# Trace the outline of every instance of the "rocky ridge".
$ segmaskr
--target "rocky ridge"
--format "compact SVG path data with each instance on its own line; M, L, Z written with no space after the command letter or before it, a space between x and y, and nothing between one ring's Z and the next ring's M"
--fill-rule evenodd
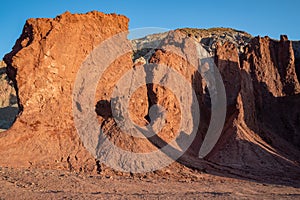
M218 43L223 44L227 42L233 43L237 48L239 53L244 53L244 48L250 41L252 37L251 35L245 32L229 28L214 28L206 29L186 28L178 29L179 31L198 42L212 55L214 55L216 48ZM143 38L137 39L132 40L132 44L135 49L142 49L139 51L134 53L134 59L146 56L146 60L150 58L152 52L148 51L153 48L148 48L154 46L159 47L163 39L167 36L167 32L163 33L149 35Z

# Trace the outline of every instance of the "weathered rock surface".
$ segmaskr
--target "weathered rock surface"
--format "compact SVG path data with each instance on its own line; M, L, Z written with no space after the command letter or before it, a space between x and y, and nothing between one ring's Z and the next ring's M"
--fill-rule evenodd
M53 19L31 19L27 20L21 36L17 41L11 53L7 54L4 59L8 66L8 73L9 77L15 83L22 112L14 124L8 131L1 133L0 148L1 165L30 167L29 166L52 168L59 168L90 171L95 170L96 166L96 161L83 146L74 127L72 112L72 90L77 71L88 54L102 41L113 35L128 30L128 18L115 14L107 15L97 12L91 12L87 14L72 14L67 12Z
M19 110L18 107L17 103L16 92L13 86L13 82L9 80L6 74L6 64L2 61L1 60L0 67L0 131L3 131L7 129L11 126L14 121Z
M203 29L183 28L178 30L189 37L202 44L203 47L212 55L214 55L216 48L218 44L223 44L227 42L234 44L240 54L244 52L244 48L250 41L252 37L251 35L245 32L228 28L217 28ZM132 44L135 49L142 49L134 52L134 60L144 56L147 61L154 52L153 47L160 47L163 41L168 33L166 32L164 33L154 34L147 36L143 38L137 39L132 40Z
M264 38L256 37L251 39L247 45L243 45L244 51L239 53L239 46L229 41L217 43L215 48L214 55L215 62L223 78L227 96L227 116L222 135L214 149L206 158L207 161L224 167L223 170L228 170L243 176L266 177L284 176L293 179L295 174L299 174L300 170L299 127L300 123L299 114L300 110L299 97L299 81L296 74L296 61L292 44L284 35L279 42L266 37ZM182 51L184 55L181 58L168 51L168 47L162 43L162 50L157 50L149 61L162 65L167 65L175 70L182 69L186 73L188 72L187 68L182 59L191 54L189 53L184 40L176 40L176 47ZM197 146L200 145L206 133L206 128L210 122L206 120L202 120L202 127L198 131L198 139L191 148L192 155L197 155L198 150ZM208 94L205 91L206 84L203 82L203 88L196 91L203 90L201 116L209 116L210 112L206 108L210 106L206 104L204 100ZM191 157L186 156L182 162L189 166L196 166L198 161ZM157 89L152 89L159 101L168 100L168 94L158 95ZM200 81L194 79L190 74L187 78L190 82ZM238 173L233 169L239 169ZM200 165L205 166L204 162Z
M262 38L258 37L253 38L245 49L245 53L238 57L235 49L229 46L218 47L216 53L217 63L222 74L225 80L225 85L237 86L238 92L233 89L227 90L230 95L236 94L236 106L233 110L232 121L228 124L228 130L224 129L223 138L219 139L227 142L223 145L217 145L217 147L208 159L234 168L239 168L248 172L270 176L273 174L282 174L291 177L299 173L299 117L298 119L300 109L299 98L299 82L296 75L295 68L295 59L291 41L289 41L283 35L280 41L276 41L266 37ZM226 77L230 77L224 72L220 66L230 67L233 75L230 82L226 84ZM233 61L232 55L236 55Z
M296 71L298 78L299 81L300 79L300 41L293 41L292 44L294 52L295 58Z
M216 48L218 44L223 44L227 42L231 42L232 43L237 47L237 51L240 53L244 53L244 46L246 46L250 41L252 37L251 35L243 31L241 31L229 28L219 28L201 29L185 28L183 29L178 29L182 32L190 37L194 38L196 41L200 42L207 51L213 55Z
M181 29L175 31L180 37L172 37L172 33L159 34L133 41L132 45L146 49L134 52L134 63L130 53L121 56L108 67L98 85L95 102L99 123L105 134L119 147L134 152L150 152L161 146L154 142L141 138L135 138L121 132L112 116L110 107L112 90L117 82L128 70L142 68L153 77L165 73L166 75L161 82L171 77L169 71L159 68L162 64L172 68L194 87L201 114L201 125L191 146L178 162L188 167L226 176L235 175L269 181L284 179L288 181L300 181L295 174L300 174L300 119L299 50L299 43L289 41L286 36L282 36L280 42L269 38L253 37L247 33L229 29L211 29L207 30ZM96 170L98 163L84 147L75 129L72 112L72 90L77 71L89 53L101 42L113 35L128 30L128 19L123 16L92 12L84 15L66 13L53 19L31 19L27 21L22 34L11 52L5 56L5 61L8 65L8 75L15 85L19 102L19 106L22 112L10 129L0 134L0 164L9 166L51 168L90 171ZM212 152L202 160L197 156L210 122L211 112L211 97L207 89L208 85L194 68L198 61L194 59L195 51L185 42L189 39L198 42L206 48L214 60L223 78L227 97L227 115L221 137ZM180 109L181 98L177 98L168 88L153 83L136 89L129 102L129 110L133 121L141 127L151 123L150 107L155 104L161 104L167 111L165 128L156 136L164 142L168 142L175 138L182 113ZM175 171L182 170L177 163L168 168ZM159 47L154 50L149 50L152 45ZM157 68L149 68L148 62ZM186 95L186 91L182 91L182 95ZM165 173L165 169L160 173Z

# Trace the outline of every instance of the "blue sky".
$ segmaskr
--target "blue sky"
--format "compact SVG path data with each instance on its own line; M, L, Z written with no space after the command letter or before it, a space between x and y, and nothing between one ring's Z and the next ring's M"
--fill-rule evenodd
M3 57L6 53L10 52L16 40L20 35L26 19L29 18L43 17L52 18L68 10L73 13L85 13L89 11L96 10L107 13L112 13L123 14L130 18L130 28L157 27L172 29L186 27L200 28L221 27L229 27L246 31L253 35L269 36L278 39L280 34L287 34L291 40L300 40L300 17L299 15L300 1L296 0L279 1L277 0L268 1L258 0L253 1L225 0L204 1L198 0L186 0L182 1L176 0L153 0L149 1L119 0L17 0L15 1L1 0L0 17L0 57Z

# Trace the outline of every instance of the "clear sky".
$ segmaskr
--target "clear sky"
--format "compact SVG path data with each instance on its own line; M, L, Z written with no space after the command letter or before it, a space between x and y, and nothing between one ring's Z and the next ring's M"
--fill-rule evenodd
M300 40L300 0L288 0L284 1L274 0L257 0L253 1L231 0L214 0L210 1L192 0L149 0L142 0L138 1L130 0L36 0L0 0L1 4L0 11L0 59L11 50L16 40L20 35L26 19L31 18L43 17L52 18L66 11L74 13L85 13L89 11L96 10L107 13L112 13L123 14L130 18L130 29L146 27L158 27L171 29L187 27L198 28L223 27L229 27L245 31L253 35L269 36L278 39L280 34L287 34L291 40Z

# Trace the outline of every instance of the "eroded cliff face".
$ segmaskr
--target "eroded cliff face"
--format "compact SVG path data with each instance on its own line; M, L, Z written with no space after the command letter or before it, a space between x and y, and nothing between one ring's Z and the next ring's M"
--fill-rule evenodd
M167 111L164 127L153 140L137 138L123 133L118 127L112 115L111 106L113 88L118 81L127 71L140 69L144 70L143 79L163 75L166 75L158 81L162 83L172 77L170 71L160 67L164 65L172 69L192 85L195 93L197 102L200 110L200 123L195 139L190 147L182 157L176 160L181 164L192 168L225 175L235 175L260 179L276 179L283 175L289 179L296 179L295 174L300 174L300 119L299 48L299 44L288 40L286 36L282 36L280 42L269 38L253 37L247 33L228 29L199 30L189 29L183 29L168 33L133 41L134 46L142 46L146 50L134 52L134 63L130 52L121 56L108 67L99 81L95 98L95 112L98 116L99 125L112 142L123 149L134 152L152 152L174 139L178 130L182 114L192 114L195 118L195 113L182 113L180 106L182 99L177 97L170 89L154 84L149 84L138 88L131 97L129 103L129 112L133 121L142 127L152 123L149 112L152 105L159 104ZM22 112L12 127L0 135L0 165L27 167L59 168L74 170L95 171L100 164L84 147L75 129L72 108L72 91L76 75L82 63L95 47L110 36L128 30L128 19L123 16L93 12L83 15L66 13L53 19L31 19L27 21L22 34L11 52L4 57L8 66L7 73L14 84L17 92L19 106ZM199 43L207 50L221 73L226 91L227 109L225 124L220 138L211 152L203 160L197 156L211 121L211 97L207 89L208 84L197 70L198 61L195 56L196 51L187 44L190 39ZM183 169L177 163L169 167L173 175ZM188 96L187 91L177 90L183 96ZM152 46L153 42L157 48L150 51L147 45ZM130 80L126 89L131 90L131 83L135 80Z
M253 92L255 97L256 113L256 117L262 129L264 129L268 132L276 133L288 141L293 143L297 147L299 147L299 139L297 139L297 133L299 129L299 119L296 117L299 113L300 105L296 103L300 92L299 80L296 73L296 66L297 64L294 51L292 46L292 42L288 40L286 36L281 36L281 41L275 41L267 37L262 38L258 37L254 38L246 50L245 56L241 58L241 66L252 76Z
M0 150L1 164L6 165L20 167L27 167L31 166L51 168L59 168L90 171L94 170L96 165L96 161L83 146L74 127L72 112L72 91L75 78L79 68L86 57L99 43L115 34L128 30L128 20L126 17L114 14L108 15L98 12L91 12L87 14L72 14L67 12L53 19L31 19L27 20L21 36L17 41L11 53L7 54L4 59L8 66L8 74L10 79L14 81L18 95L20 108L23 111L14 124L8 131L1 133ZM131 62L131 56L127 57Z
M299 113L300 109L299 98L299 82L296 73L294 52L292 46L292 42L287 39L286 36L281 36L281 41L276 41L266 37L262 38L258 37L253 38L245 48L245 52L238 57L235 48L231 45L224 45L217 48L216 53L216 62L223 76L226 89L228 87L227 95L232 95L232 99L236 99L236 106L234 113L231 117L234 117L230 123L228 130L224 129L223 135L224 139L220 138L220 141L226 141L226 144L217 146L215 150L208 159L214 162L251 172L257 174L262 173L266 176L271 176L273 172L288 174L292 177L294 173L299 173ZM227 77L231 77L222 70L222 66L230 67L232 77L230 83L226 82ZM231 86L236 86L236 90L229 88ZM222 61L220 66L219 60Z
M214 149L205 159L208 163L199 164L211 170L209 162L223 167L223 170L245 176L260 176L266 179L284 174L289 177L299 173L299 113L300 109L299 98L299 82L296 72L297 63L291 40L290 42L286 36L281 36L281 41L276 41L266 37L256 37L251 39L248 44L240 46L229 41L219 42L212 53L216 64L222 76L227 95L227 118L220 138ZM198 131L196 139L190 149L190 155L186 155L181 161L189 166L197 166L197 152L205 136L209 123L210 109L205 100L210 97L206 90L206 82L189 74L187 79L192 82L202 81L202 85L198 83L195 87L201 87L196 89L199 93L201 111L202 123ZM162 44L161 49L155 52L149 62L168 66L177 70L182 68L185 73L189 71L182 59L191 54L185 47L185 42L181 39L175 46L183 52L183 56L179 57L168 50L168 45ZM159 95L154 87L153 93L157 94L158 101L168 100L168 95ZM190 33L187 37L194 37ZM238 51L242 47L244 51ZM238 173L235 169L239 169Z

